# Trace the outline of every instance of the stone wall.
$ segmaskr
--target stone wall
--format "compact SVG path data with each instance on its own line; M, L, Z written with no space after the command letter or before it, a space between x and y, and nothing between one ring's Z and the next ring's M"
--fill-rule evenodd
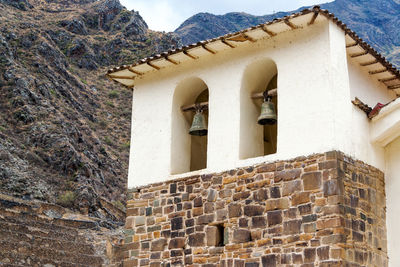
M387 266L385 211L384 177L381 172L359 161L355 161L339 152L329 152L316 155L213 174L197 176L150 185L132 190L127 208L126 235L124 249L124 266L236 266L241 267L272 266Z

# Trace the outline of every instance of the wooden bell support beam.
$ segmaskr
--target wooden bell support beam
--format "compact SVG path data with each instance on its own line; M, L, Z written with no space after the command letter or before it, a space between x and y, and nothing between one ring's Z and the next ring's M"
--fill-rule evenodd
M262 93L255 93L251 95L251 98L254 99L260 99L264 98L264 92L260 92ZM274 97L272 96L277 96L277 88L273 89L272 89L268 91L268 96Z
M184 106L181 107L181 111L184 112L190 111L194 111L199 108L203 110L204 112L204 110L208 110L208 107L209 103L207 102L200 102L202 103L198 103Z

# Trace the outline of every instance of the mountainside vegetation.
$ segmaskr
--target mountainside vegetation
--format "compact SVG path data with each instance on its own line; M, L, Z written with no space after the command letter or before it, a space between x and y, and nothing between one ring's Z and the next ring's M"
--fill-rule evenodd
M110 66L128 64L148 55L160 52L180 45L180 41L173 33L167 34L149 30L145 22L137 12L127 10L116 0L0 0L0 192L27 199L33 198L63 205L96 217L106 217L110 215L101 203L103 198L122 207L125 200L130 139L132 90L121 87L106 79L104 75Z
M400 0L334 0L336 1L320 5L322 9L327 9L334 14L374 48L385 56L392 63L400 67ZM230 32L239 31L246 28L294 13L309 7L302 7L297 10L288 12L280 12L270 15L260 16L256 16L244 13L228 13L224 15L215 15L208 13L200 13L191 17L181 24L175 31L181 38L184 45L189 44L223 35Z

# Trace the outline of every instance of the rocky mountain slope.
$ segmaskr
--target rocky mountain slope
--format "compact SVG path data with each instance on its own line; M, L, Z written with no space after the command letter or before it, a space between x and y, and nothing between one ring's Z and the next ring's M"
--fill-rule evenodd
M140 58L180 45L180 40L173 35L151 31L137 12L127 10L116 0L0 0L0 192L28 199L33 198L60 204L97 217L108 217L107 210L101 203L106 199L119 205L125 201L130 133L131 90L122 88L107 80L104 75L108 67L132 62Z
M381 53L388 58L390 62L400 67L400 0L337 0L332 2L321 5L321 8L326 9L333 13L361 37ZM303 7L297 10L288 12L281 12L271 15L259 16L255 16L244 13L230 13L223 15L215 15L207 13L198 13L187 20L174 31L181 37L184 44L188 44L207 39L212 38L234 31L238 31L248 27L252 26L299 11L306 7Z

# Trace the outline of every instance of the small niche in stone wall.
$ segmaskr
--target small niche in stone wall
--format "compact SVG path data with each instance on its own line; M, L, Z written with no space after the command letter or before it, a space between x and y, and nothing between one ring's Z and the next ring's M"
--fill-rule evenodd
M226 228L225 230L224 224L217 224L215 225L211 225L207 226L206 232L207 240L207 246L224 247L227 242L224 237L227 230Z

